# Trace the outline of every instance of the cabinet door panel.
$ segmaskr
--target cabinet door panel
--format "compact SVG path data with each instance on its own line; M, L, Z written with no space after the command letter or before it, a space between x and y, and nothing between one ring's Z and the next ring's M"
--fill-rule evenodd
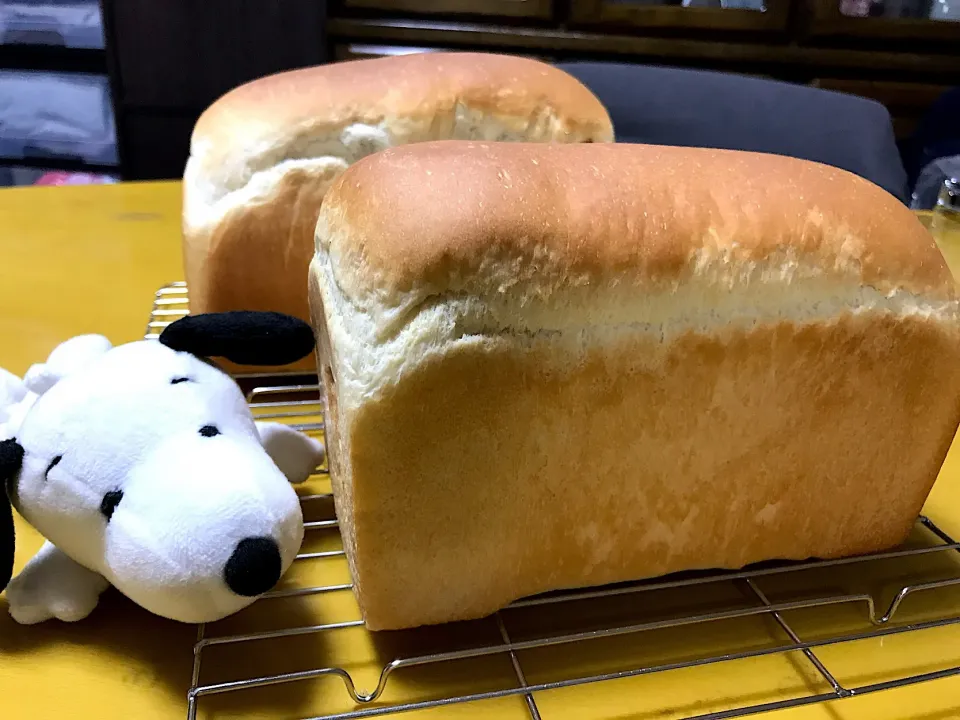
M573 0L571 7L571 20L578 25L642 28L697 28L717 30L762 31L781 31L786 28L789 11L790 0Z
M553 0L343 0L343 5L348 8L361 8L434 15L455 14L470 14L509 17L548 18L552 16Z
M960 5L952 0L811 0L813 10L810 31L813 36L822 36L872 38L879 40L926 41L942 43L960 43Z

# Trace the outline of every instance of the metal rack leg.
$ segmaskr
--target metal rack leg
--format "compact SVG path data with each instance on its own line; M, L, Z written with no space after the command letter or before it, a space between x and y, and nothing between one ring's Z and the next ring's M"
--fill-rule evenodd
M954 545L957 541L944 531L926 516L920 516L920 523L939 538L947 545Z
M806 648L801 651L821 675L831 686L837 696L841 698L850 696L851 692L840 684L811 649ZM793 642L800 643L800 638L787 623L779 611L775 611L771 614L780 626ZM770 601L753 580L748 578L745 582L758 599L767 607L771 606Z
M872 596L862 594L827 597L806 601L771 603L753 579L815 568L836 568L856 563L923 556L937 552L960 553L960 544L924 515L918 522L946 545L901 548L864 556L786 564L770 568L630 585L616 589L600 588L517 601L513 607L527 607L669 588L696 587L704 583L736 581L745 582L760 605L752 604L747 615L770 614L789 637L790 644L730 652L655 666L636 667L620 672L579 676L547 682L528 684L517 656L518 650L567 644L604 636L616 636L652 629L662 622L649 622L609 629L599 635L585 631L513 644L499 613L496 618L503 645L396 660L382 669L381 682L374 693L358 695L348 671L333 667L200 686L202 649L212 646L363 626L362 620L206 639L204 625L199 626L194 652L191 685L187 695L187 720L196 720L200 696L335 675L340 677L356 704L354 710L322 716L331 720L389 715L399 712L523 695L530 718L542 720L534 695L547 691L745 659L772 656L801 651L832 688L818 693L698 715L689 720L725 720L832 701L837 699L905 687L949 677L960 677L960 666L851 688L842 686L813 651L817 648L951 626L960 628L960 615L886 627L904 597L911 593L960 584L960 576L946 580L902 586L887 611L880 616L875 610ZM503 689L396 705L362 706L379 696L385 680L395 669L502 653L509 653L517 683ZM273 380L278 385L255 387L247 398L258 419L289 418L292 426L305 432L321 431L324 423L313 408L320 399L321 391L315 376L298 373L291 375L248 375L237 378ZM800 607L834 606L843 603L868 603L869 616L875 627L866 631L802 642L780 613ZM154 340L168 323L189 312L186 283L176 282L157 291L144 337ZM352 584L286 589L268 593L267 597L314 595L350 589ZM662 626L671 627L742 616L739 612L722 612L699 616L681 616ZM337 529L337 521L333 517L309 523L309 529ZM341 551L301 554L300 560L339 556ZM302 502L332 499L328 492L302 496ZM318 474L328 474L328 470L318 469ZM303 416L304 422L292 423Z
M511 650L509 653L512 664L520 686L524 688L528 687L525 677L515 652ZM534 698L532 694L528 693L524 695L528 710L533 720L542 720ZM501 614L497 613L496 618L500 634L502 639L505 644L509 645L511 642L504 623Z
M197 701L194 692L199 685L201 659L200 642L204 639L205 631L205 624L201 623L198 627L197 638L194 647L194 659L191 680L191 686L188 693L187 704L187 720L195 720L197 711L196 705Z

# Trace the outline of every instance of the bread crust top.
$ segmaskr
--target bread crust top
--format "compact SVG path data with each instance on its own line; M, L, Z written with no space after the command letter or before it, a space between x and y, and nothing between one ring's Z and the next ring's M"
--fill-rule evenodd
M486 126L490 135L510 133L531 141L612 142L613 128L605 107L582 83L564 71L534 59L489 53L437 52L348 61L282 72L249 82L226 93L207 108L196 123L191 139L190 175L206 180L196 185L210 203L245 185L253 174L285 161L327 154L342 156L349 164L356 155L362 156L377 139L364 137L363 128L391 135L390 145L459 136L457 125Z
M359 161L333 183L324 201L317 227L317 252L329 256L339 287L346 297L361 301L376 294L378 304L401 305L442 293L462 293L495 296L513 289L542 300L572 286L608 287L626 283L667 290L670 285L708 276L735 285L760 267L782 274L766 280L788 280L782 273L808 273L846 285L868 286L884 294L902 290L933 300L953 300L955 282L937 245L914 213L881 188L847 171L793 158L749 152L620 144L579 145L440 141L389 149Z

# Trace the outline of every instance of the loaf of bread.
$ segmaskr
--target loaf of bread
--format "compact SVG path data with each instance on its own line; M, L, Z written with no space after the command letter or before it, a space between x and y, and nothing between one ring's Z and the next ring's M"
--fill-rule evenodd
M386 147L429 140L454 139L574 143L613 141L613 129L605 108L578 80L554 67L531 59L484 53L426 53L338 63L282 73L253 81L226 94L206 110L195 125L183 181L183 233L185 272L192 313L246 309L279 311L308 320L307 271L313 251L313 235L320 203L330 182L354 161Z
M789 158L740 152L630 145L535 145L452 141L390 149L353 165L330 188L317 224L310 297L325 395L326 434L337 513L363 616L375 631L482 617L523 596L697 569L736 568L763 560L837 557L889 548L905 539L925 501L960 421L960 314L952 277L933 239L910 211L882 189L845 171Z

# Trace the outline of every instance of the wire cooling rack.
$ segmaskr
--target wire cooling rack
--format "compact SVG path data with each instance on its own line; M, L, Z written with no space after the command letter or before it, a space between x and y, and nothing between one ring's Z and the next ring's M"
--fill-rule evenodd
M896 637L918 638L919 647L960 647L960 544L926 517L919 518L913 537L904 547L884 553L826 561L766 564L735 572L697 573L608 587L549 594L518 601L481 623L414 630L399 634L366 632L354 603L325 468L320 468L301 495L307 532L303 550L283 583L223 627L199 626L186 711L188 720L196 720L201 702L280 687L289 699L293 688L322 682L320 710L309 714L313 720L362 718L513 699L509 716L540 718L558 707L551 694L585 686L615 687L619 716L644 702L645 716L721 720L854 697L960 675L960 649L937 660L928 649L922 665L862 668ZM712 667L712 682L745 685L752 675L765 679L760 661L799 657L794 669L804 683L729 693L723 708L694 702L651 709L649 691L631 690L623 681L655 675L662 684L682 673L687 694L699 692L690 671ZM256 418L287 422L308 433L321 435L320 389L315 376L238 376ZM181 282L158 290L145 337L155 339L164 326L187 313L187 287ZM321 653L337 644L324 641L352 632L348 645L381 649L368 657L344 657L338 665ZM246 677L205 680L216 650L226 650L228 663L248 668ZM234 702L237 716L254 707L260 717L305 717L297 704L285 716L267 699ZM321 651L318 664L304 669L285 669L305 647ZM279 602L316 602L312 614L291 613L292 626ZM442 681L410 682L408 676L416 673L442 675ZM948 643L923 633L955 631ZM739 663L741 667L733 677L716 671ZM855 665L842 650L860 646ZM509 664L491 672L489 660ZM500 716L500 706L477 717ZM265 617L281 627L260 628ZM577 717L593 717L594 704Z

